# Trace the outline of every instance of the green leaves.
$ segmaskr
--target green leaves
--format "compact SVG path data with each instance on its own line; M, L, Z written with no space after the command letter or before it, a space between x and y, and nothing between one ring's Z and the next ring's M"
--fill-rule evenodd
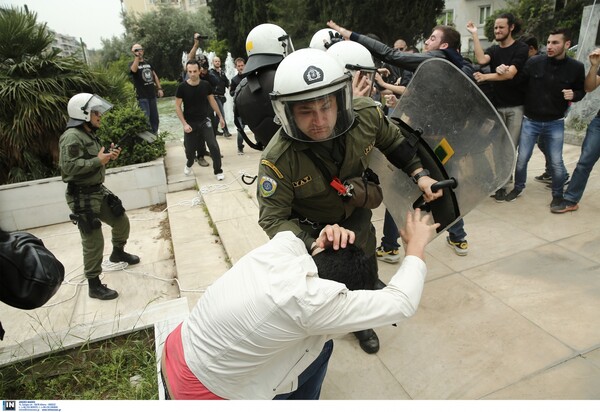
M0 62L9 59L19 62L30 56L38 55L44 51L53 41L53 36L47 32L46 24L37 24L37 14L33 12L25 12L22 8L13 7L11 8L0 8Z
M215 38L214 26L206 9L193 13L189 13L174 7L166 6L161 6L158 10L140 15L126 15L123 22L129 37L136 43L143 44L145 51L145 57L152 65L160 79L176 80L180 77L183 69L181 62L183 52L188 53L194 44L193 36L195 32L206 35L211 39ZM206 52L206 41L199 46ZM133 61L132 53L128 52L129 62ZM132 47L128 44L127 51Z
M45 32L45 25L36 25L36 15L19 9L0 8L0 102L0 184L11 183L48 177L57 175L58 139L64 131L67 120L67 103L73 95L84 92L95 93L115 104L127 104L135 101L132 86L124 73L111 74L105 71L94 72L83 62L75 58L59 56L59 50L46 49L53 38Z
M111 143L120 144L123 149L118 159L108 163L108 167L117 167L131 164L148 162L156 159L162 156L166 155L166 151L164 137L166 132L159 135L155 142L149 143L137 136L138 132L148 131L149 127L145 115L135 102L130 104L122 105L114 108L103 116L101 128L99 129L98 134L104 147L109 147Z

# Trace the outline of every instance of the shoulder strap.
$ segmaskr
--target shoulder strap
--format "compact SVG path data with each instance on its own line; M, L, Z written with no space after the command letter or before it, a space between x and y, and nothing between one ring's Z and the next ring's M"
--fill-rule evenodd
M322 161L309 149L310 150L305 150L303 151L311 160L315 165L321 172L327 181L327 182L331 182L332 180L332 176L331 174Z
M304 151L304 152L313 162L323 175L327 181L330 187L334 190L340 195L345 196L349 196L349 187L344 184L338 177L333 177L322 161L309 149Z

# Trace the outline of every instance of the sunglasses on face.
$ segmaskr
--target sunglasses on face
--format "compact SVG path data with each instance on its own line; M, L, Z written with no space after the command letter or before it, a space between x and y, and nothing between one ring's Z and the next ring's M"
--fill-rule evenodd
M137 52L145 50L142 48L137 48L133 50L135 51L133 52Z

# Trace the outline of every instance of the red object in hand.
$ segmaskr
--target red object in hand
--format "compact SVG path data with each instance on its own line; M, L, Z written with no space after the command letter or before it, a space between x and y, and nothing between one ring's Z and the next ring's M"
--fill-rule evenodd
M331 186L341 195L346 196L349 194L348 191L348 187L341 182L341 181L338 177L334 177L330 183L330 187Z

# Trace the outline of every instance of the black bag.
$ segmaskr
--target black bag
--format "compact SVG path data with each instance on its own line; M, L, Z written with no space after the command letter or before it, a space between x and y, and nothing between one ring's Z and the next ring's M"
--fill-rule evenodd
M62 264L44 245L42 240L27 232L9 232L0 231L0 300L9 305L21 309L34 309L42 306L57 292L64 279L65 270Z

